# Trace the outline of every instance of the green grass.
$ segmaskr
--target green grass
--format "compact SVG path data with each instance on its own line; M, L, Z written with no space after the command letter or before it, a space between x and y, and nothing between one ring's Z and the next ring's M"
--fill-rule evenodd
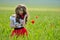
M9 18L11 15L12 14L15 12L12 10L0 10L0 40L60 40L60 11L34 11L28 10L29 12L29 17L28 21L26 25L26 29L28 30L28 38L24 37L21 37L21 36L17 38L16 37L15 35L13 38L9 38L12 30L14 29L10 28L10 18ZM32 19L36 20L35 21L35 23L33 25L31 22ZM38 16L38 18L37 19L34 17Z

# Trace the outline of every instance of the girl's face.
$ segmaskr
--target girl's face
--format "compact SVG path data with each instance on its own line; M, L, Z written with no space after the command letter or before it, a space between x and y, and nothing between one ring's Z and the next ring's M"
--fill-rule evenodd
M19 14L22 15L23 14L23 10L22 7L19 11Z

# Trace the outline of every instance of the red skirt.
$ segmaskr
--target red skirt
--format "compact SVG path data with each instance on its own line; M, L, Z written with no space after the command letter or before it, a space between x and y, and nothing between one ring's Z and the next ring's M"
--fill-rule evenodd
M11 36L18 35L16 36L22 35L22 36L26 35L27 36L28 35L27 31L24 27L22 28L17 28L13 30Z

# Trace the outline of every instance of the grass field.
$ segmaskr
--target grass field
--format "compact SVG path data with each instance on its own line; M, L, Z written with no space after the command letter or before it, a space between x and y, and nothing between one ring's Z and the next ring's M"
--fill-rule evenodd
M9 18L14 12L14 8L10 7L5 7L7 8L1 7L0 8L0 40L60 40L60 10L59 12L60 9L55 9L53 8L49 9L51 8L45 9L47 8L44 9L40 8L42 9L37 8L33 9L32 8L28 8L29 14L29 18L27 23L26 26L25 26L28 31L28 38L24 37L21 37L21 36L17 38L16 37L15 35L13 38L10 38L11 31L14 29L10 28L10 18ZM32 25L31 20L33 20L34 18L35 22L34 25L33 23ZM37 20L36 17L36 16L38 16ZM37 10L36 11L36 9L37 9Z

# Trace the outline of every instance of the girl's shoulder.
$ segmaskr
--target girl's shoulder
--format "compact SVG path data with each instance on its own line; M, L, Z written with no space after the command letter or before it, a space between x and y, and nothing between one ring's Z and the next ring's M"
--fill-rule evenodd
M16 14L12 14L10 17L10 20L15 20L16 16Z

